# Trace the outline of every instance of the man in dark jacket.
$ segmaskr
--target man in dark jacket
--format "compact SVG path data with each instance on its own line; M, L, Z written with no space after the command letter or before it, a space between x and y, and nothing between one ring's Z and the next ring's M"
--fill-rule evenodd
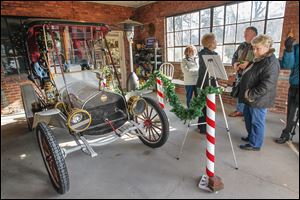
M248 143L244 145L240 145L240 148L244 150L253 150L258 151L262 146L264 137L265 119L267 108L272 107L274 103L276 95L276 90L280 67L279 60L275 57L274 53L275 49L271 48L273 42L270 36L264 35L259 35L253 39L251 43L253 46L254 57L253 63L244 70L242 76L240 83L239 93L239 97L244 104L245 102L244 111L244 117L245 121L246 129L248 133L247 139Z
M236 82L240 80L242 74L243 68L244 68L250 64L248 63L252 61L254 57L251 42L252 39L257 36L257 32L258 33L256 28L252 26L246 28L244 34L245 42L241 43L238 47L233 56L232 61L232 65L236 71ZM238 97L237 101L236 110L228 115L231 117L236 117L243 116L243 113L244 105Z
M290 85L288 93L288 102L287 121L285 129L282 132L281 136L274 141L277 143L282 144L289 140L289 139L295 135L295 131L299 117L299 44L297 44L293 45L294 40L292 37L288 37L286 41L285 42L285 50L282 59L281 66L282 68L291 69L291 71L289 81Z

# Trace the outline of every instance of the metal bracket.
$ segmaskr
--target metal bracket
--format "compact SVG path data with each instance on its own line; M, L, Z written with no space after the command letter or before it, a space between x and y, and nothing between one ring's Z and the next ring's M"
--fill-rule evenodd
M86 139L82 136L80 136L80 138L84 144L85 146L86 147L81 150L86 151L87 151L88 154L92 157L94 157L98 155L92 148L88 143Z
M200 181L198 185L199 188L209 192L214 192L208 187L209 177L206 175L202 175L200 179Z

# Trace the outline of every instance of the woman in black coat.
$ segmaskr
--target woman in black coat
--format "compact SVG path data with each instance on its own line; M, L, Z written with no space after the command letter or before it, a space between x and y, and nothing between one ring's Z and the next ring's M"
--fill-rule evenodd
M204 89L205 87L209 86L209 79L208 74L207 72L206 77L204 77L206 70L206 66L203 59L202 55L219 55L213 50L216 49L217 42L213 33L204 34L201 40L202 46L204 47L199 53L199 64L198 79L196 85L197 89L198 88ZM198 123L205 123L206 121L206 108L202 108L204 109L202 111L204 115L198 119ZM205 134L206 132L206 124L200 124L202 125L198 125L198 127L200 131L200 133ZM212 86L215 86L215 83L212 83Z
M272 41L271 37L264 35L259 35L252 40L251 43L253 47L254 57L253 63L250 64L243 72L239 87L239 97L245 105L244 110L244 115L245 123L248 134L247 138L243 138L243 140L249 142L244 145L240 145L240 148L244 150L254 150L258 151L262 147L264 136L265 123L265 119L267 108L272 107L275 101L277 84L279 74L280 70L280 65L278 59L275 57L274 52L275 51L272 47Z

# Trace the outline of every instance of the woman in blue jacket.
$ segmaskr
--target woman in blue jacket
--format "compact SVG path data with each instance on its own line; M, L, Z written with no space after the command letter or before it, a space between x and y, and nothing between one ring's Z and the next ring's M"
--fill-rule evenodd
M275 139L275 142L281 144L285 143L287 141L292 138L295 134L295 130L299 119L299 44L297 44L293 45L294 40L292 37L288 37L286 41L285 42L285 50L282 58L281 67L286 69L290 69L291 71L289 81L290 85L288 93L288 102L287 121L285 129L282 132L280 138Z

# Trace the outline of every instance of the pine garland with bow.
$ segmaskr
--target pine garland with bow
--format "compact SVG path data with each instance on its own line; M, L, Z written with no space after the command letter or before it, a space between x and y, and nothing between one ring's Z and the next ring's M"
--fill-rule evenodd
M192 120L200 116L203 116L202 109L205 107L206 103L206 98L207 94L213 94L211 93L220 94L222 93L222 89L219 87L215 87L209 86L204 89L197 89L197 93L198 95L193 97L190 103L190 107L188 108L184 107L181 103L178 97L175 92L175 86L166 76L162 74L158 71L156 71L152 74L151 74L147 82L138 89L139 90L144 90L156 85L156 77L159 77L162 81L163 83L164 93L168 100L169 98L169 102L172 107L171 112L173 112L175 115L186 123L187 120Z

